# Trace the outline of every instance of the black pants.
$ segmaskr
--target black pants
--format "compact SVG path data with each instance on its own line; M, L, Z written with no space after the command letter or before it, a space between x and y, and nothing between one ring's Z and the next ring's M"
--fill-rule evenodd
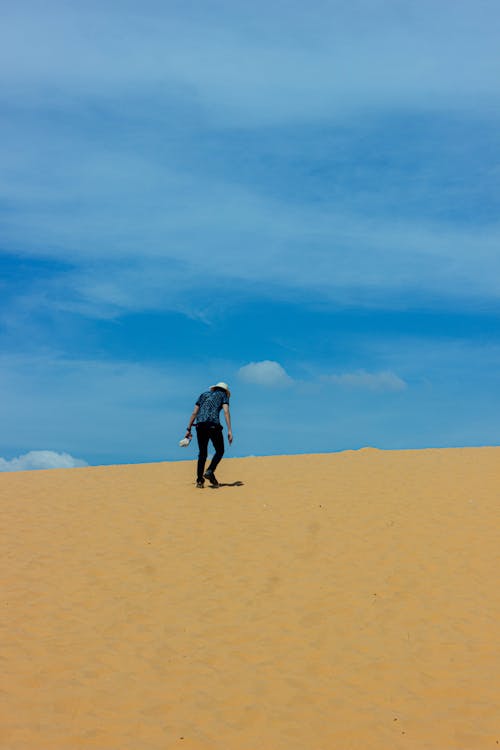
M197 437L199 451L197 469L197 480L202 482L205 468L205 464L207 457L209 439L211 441L215 450L215 453L209 466L209 470L215 471L215 469L224 455L224 446L223 431L222 425L204 422L196 425Z

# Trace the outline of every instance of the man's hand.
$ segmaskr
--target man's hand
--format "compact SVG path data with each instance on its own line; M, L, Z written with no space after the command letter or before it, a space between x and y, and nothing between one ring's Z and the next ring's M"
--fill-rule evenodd
M199 411L199 406L195 405L193 412L188 423L188 427L186 431L185 437L189 439L190 441L192 438L192 433L191 429L196 419L196 417Z
M233 435L231 430L228 430L228 440L229 444L232 444L233 440Z

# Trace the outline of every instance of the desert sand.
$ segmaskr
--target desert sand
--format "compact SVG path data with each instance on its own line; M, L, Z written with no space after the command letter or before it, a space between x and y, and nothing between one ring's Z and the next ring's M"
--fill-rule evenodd
M1 474L0 503L2 516L1 685L1 750L22 750L356 750L479 750L500 745L500 588L499 584L500 448L388 451L369 449L332 454L224 460L218 472L220 482L244 484L199 490L194 487L194 461Z

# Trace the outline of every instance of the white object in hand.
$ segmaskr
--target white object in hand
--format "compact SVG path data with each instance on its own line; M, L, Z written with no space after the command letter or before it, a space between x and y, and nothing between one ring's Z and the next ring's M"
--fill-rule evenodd
M190 439L186 437L179 441L179 446L181 447L185 447L189 446L190 442Z

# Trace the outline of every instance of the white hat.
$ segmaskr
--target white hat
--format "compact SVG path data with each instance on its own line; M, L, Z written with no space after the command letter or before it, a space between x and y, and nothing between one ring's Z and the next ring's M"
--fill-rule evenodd
M215 390L216 388L220 388L226 391L226 392L229 398L231 396L230 391L228 385L224 382L220 382L216 384L211 386L210 385L210 390Z

